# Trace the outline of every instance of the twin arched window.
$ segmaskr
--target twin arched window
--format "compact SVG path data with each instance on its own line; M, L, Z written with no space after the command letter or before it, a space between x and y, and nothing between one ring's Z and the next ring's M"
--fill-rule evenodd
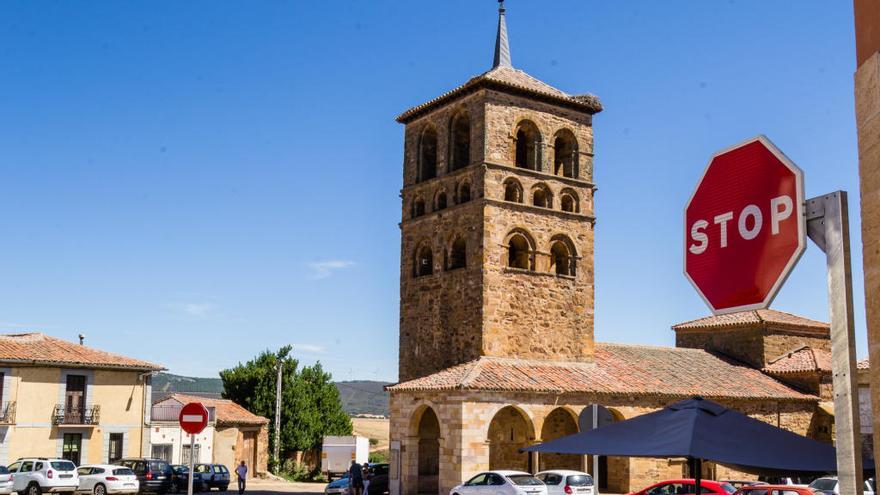
M424 198L418 197L413 200L411 212L411 217L416 218L422 216L426 213L425 203Z
M422 133L419 143L419 164L417 181L419 182L431 179L437 177L437 134L436 129L432 126L428 126Z
M541 170L541 157L542 139L540 131L534 123L524 119L518 126L515 135L515 167L537 170Z
M518 180L510 178L505 181L504 186L504 197L505 201L520 203L524 202L523 201L523 192L522 187Z
M573 133L567 129L563 129L557 133L554 142L554 164L553 173L558 176L562 176L572 178L578 177L578 150L577 141Z
M533 188L532 195L532 201L533 205L538 207L545 208L552 208L552 194L549 189L549 188L542 184L539 184Z
M414 277L419 277L433 274L433 253L430 246L426 244L423 244L417 249L415 258L414 269Z
M561 192L561 197L560 202L562 211L575 213L579 213L579 201L578 196L576 192L570 189L566 189Z
M471 200L471 188L470 183L466 181L462 181L458 187L458 202L459 204L467 202Z
M509 234L506 242L507 252L506 263L507 267L534 271L537 252L534 241L528 233L520 230L515 230ZM556 235L551 240L549 253L549 270L557 275L570 276L576 276L576 263L577 257L574 245L568 237L563 235Z
M452 270L466 268L467 264L467 256L466 243L463 237L459 236L453 242L449 254L447 266L447 270Z
M447 206L447 196L445 191L441 191L436 195L434 210L437 211L445 209Z
M466 111L461 111L450 121L450 143L449 156L450 170L453 171L466 167L470 164L470 120Z

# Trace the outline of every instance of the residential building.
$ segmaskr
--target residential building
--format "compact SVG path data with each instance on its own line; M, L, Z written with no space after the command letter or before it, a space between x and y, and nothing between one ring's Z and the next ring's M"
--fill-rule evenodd
M25 456L63 457L79 464L112 462L125 456L138 456L149 452L150 392L150 376L164 368L159 365L99 350L39 333L0 335L0 464Z
M189 435L182 431L174 419L178 417L180 409L186 404L192 402L200 402L209 410L209 426L200 434L196 436L197 451L195 456L202 462L212 462L226 465L231 468L245 459L252 473L266 473L268 469L268 419L254 414L243 407L230 400L180 394L172 394L156 402L152 410L156 416L151 433L153 454L174 463L185 463L188 459Z

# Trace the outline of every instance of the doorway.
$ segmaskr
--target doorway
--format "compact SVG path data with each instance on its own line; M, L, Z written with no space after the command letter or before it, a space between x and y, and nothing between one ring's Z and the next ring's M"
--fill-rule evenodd
M65 433L63 437L62 454L62 458L71 461L77 466L81 464L82 433Z
M82 375L67 375L66 383L65 406L64 422L68 424L83 424L85 413L86 387L86 377Z

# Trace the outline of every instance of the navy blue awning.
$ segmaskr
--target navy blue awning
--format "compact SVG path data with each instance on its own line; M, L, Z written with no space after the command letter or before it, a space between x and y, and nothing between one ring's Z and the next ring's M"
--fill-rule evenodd
M711 401L696 397L667 406L661 410L591 430L582 432L528 447L522 450L564 454L588 454L633 457L685 457L716 462L747 472L828 473L836 471L836 452L834 446L807 438L749 417ZM873 464L865 464L865 468L872 468Z

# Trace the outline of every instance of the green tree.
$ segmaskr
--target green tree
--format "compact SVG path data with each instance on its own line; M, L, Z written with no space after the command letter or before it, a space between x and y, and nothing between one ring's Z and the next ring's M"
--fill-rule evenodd
M220 372L224 387L224 397L241 405L253 413L269 418L270 452L274 449L274 429L277 364L282 362L281 449L282 458L294 451L304 451L320 446L324 435L350 435L352 431L351 421L343 409L339 394L330 374L324 371L320 363L300 368L297 360L289 356L292 346L285 346L274 353L267 350L248 362Z

